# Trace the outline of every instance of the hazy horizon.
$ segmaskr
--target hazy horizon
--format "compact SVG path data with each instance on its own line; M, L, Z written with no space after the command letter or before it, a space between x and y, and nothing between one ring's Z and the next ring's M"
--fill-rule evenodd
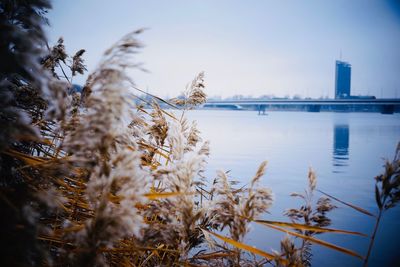
M89 72L93 70L99 61L103 51L125 34L139 28L150 28L138 37L145 46L137 56L137 61L142 62L149 73L133 71L132 76L140 88L163 97L173 97L180 94L197 73L205 71L206 93L211 96L218 95L225 97L235 95L262 95L316 97L325 96L334 97L335 60L341 59L352 64L351 95L374 95L378 97L400 97L400 6L398 1L259 1L246 2L236 1L154 1L131 1L127 0L112 2L88 0L84 1L53 1L53 9L49 13L50 26L48 33L51 45L60 37L64 36L66 48L71 54L82 48L87 50L84 56ZM75 80L83 84L86 76Z

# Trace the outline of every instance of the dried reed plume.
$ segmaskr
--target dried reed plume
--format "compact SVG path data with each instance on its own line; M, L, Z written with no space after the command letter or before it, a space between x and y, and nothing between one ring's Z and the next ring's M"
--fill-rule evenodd
M259 186L260 178L264 175L267 162L263 162L260 166L252 180L250 188L241 190L234 190L228 180L227 174L222 171L218 171L218 176L214 184L214 198L210 207L210 216L215 218L215 222L221 226L221 231L225 228L229 228L230 237L235 241L242 242L244 237L249 231L249 223L257 217L267 211L272 202L272 195L271 190ZM240 251L236 250L236 255L232 260L232 264L239 266L241 263Z
M293 222L297 222L302 221L306 225L317 227L325 227L331 225L331 220L327 217L327 213L337 207L331 204L331 200L328 198L323 196L319 198L317 202L315 207L313 207L313 195L316 188L317 182L317 178L315 172L310 167L308 175L308 187L304 194L300 193L292 193L291 196L301 198L305 203L298 209L293 208L285 211L285 215L289 217ZM311 243L307 240L302 239L302 244L299 250L302 263L305 266L311 266L312 253L311 250ZM319 233L314 231L306 230L298 230L302 235L307 236L312 236Z
M203 90L205 86L204 83L204 72L201 72L194 78L191 84L187 87L185 92L180 97L172 99L169 101L177 105L182 106L186 109L191 109L197 106L206 102L206 95Z

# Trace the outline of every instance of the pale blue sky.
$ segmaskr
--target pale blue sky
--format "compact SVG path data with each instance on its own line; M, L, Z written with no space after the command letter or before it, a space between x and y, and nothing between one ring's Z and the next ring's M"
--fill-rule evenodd
M50 41L54 43L60 35L64 37L67 50L72 53L81 48L87 49L85 57L89 71L94 69L103 51L125 34L133 30L144 27L149 29L138 37L145 46L137 58L151 73L132 72L132 77L140 88L163 97L172 97L179 94L198 72L206 71L206 94L227 96L236 94L253 95L273 94L277 96L293 95L297 94L311 97L328 96L333 97L335 60L342 54L342 59L352 64L352 95L367 94L385 97L400 97L400 1L372 0L269 1L199 0L142 0L117 0L111 1L89 0L53 1L53 9L49 14L51 26L48 32ZM84 79L80 78L77 82L83 83Z

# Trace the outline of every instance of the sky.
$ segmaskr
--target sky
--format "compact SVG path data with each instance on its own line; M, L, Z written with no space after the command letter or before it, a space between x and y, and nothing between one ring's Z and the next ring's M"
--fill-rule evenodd
M87 51L84 56L89 73L95 69L104 51L128 32L141 28L148 29L137 37L144 46L134 60L141 62L148 72L133 70L129 72L139 88L165 98L178 96L199 72L205 71L206 95L227 97L233 95L258 96L265 95L315 97L334 97L335 60L341 59L352 64L351 95L374 95L379 98L400 97L400 0L307 0L302 1L242 0L116 0L112 1L94 0L55 0L48 15L51 25L47 32L51 44L55 43L60 36L64 37L67 50L71 55L83 47ZM75 79L76 83L83 84L87 75Z

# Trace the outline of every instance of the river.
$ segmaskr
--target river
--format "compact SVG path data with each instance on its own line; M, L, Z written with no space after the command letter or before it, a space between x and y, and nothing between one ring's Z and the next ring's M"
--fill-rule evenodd
M264 220L290 220L283 215L284 209L301 207L301 199L290 197L291 192L302 192L307 185L307 174L310 166L317 172L318 182L317 188L345 201L363 208L373 213L377 213L374 194L374 177L383 171L384 159L392 159L397 145L400 140L400 114L386 115L375 113L343 113L271 112L264 116L257 115L256 111L194 110L187 113L189 119L196 120L204 140L210 140L211 153L206 174L209 180L213 178L217 169L230 170L230 176L245 184L252 178L261 162L267 159L268 163L267 172L261 183L274 191L274 203L268 214L263 215ZM397 248L400 238L400 207L395 207L384 215L370 260L370 266L396 266L400 262ZM333 203L338 207L328 215L332 220L331 228L335 228L361 232L370 235L374 225L374 218L367 216L337 202ZM362 260L313 244L313 266L362 266ZM245 242L269 252L273 249L279 250L279 241L285 234L254 224L253 228ZM347 248L362 255L366 254L369 238L337 234L321 234L316 237ZM315 198L320 197L321 193L316 193Z

